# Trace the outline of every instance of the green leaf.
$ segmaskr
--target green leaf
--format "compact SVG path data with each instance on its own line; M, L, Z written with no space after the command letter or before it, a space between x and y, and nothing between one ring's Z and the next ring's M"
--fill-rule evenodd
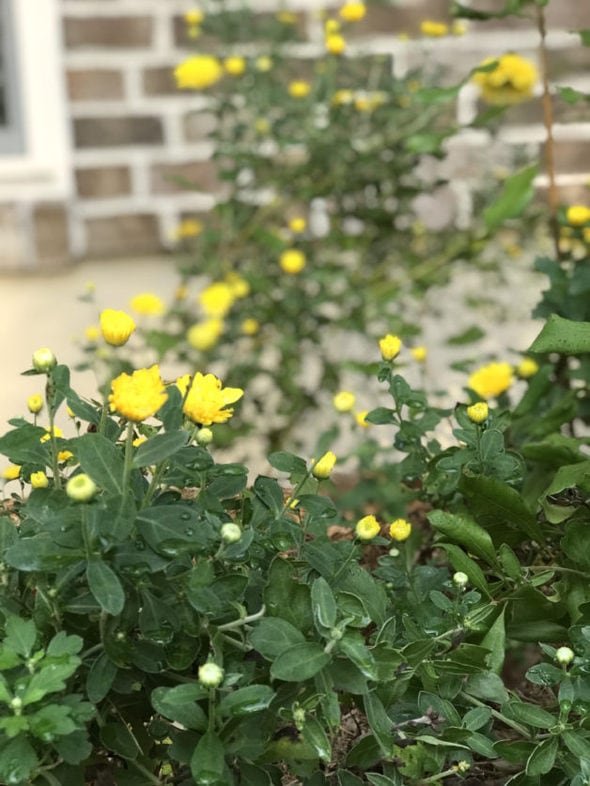
M104 436L98 433L90 433L81 436L76 441L76 456L82 469L86 473L102 488L109 493L121 495L123 491L122 485L123 475L123 457L120 449Z
M447 343L450 345L463 345L475 342L484 337L485 333L479 326L474 325L447 339Z
M367 679L378 680L377 667L374 657L371 652L362 641L354 639L349 636L345 636L337 643L338 652L346 656L359 670Z
M549 773L553 768L557 754L559 744L557 737L551 737L538 744L527 760L526 769L526 774L531 777L537 777L541 775Z
M472 731L477 731L488 723L492 717L491 709L487 707L474 707L474 708L466 712L463 718L462 724L468 729Z
M491 566L496 565L496 551L489 533L477 524L474 520L463 515L452 514L438 509L429 513L427 517L431 524L446 537L462 545L470 552L485 560Z
M590 94L580 91L568 86L564 87L559 87L558 85L557 90L561 98L568 104L575 104L581 101L590 101Z
M528 669L525 675L526 679L530 682L537 685L548 686L559 684L564 676L563 670L550 664L545 663L541 663L535 665Z
M74 414L76 418L98 425L100 423L101 413L100 408L97 407L81 399L75 391L70 388L67 394L67 403Z
M14 616L10 616L7 620L5 626L5 638L3 644L11 650L26 658L30 657L37 635L35 624L32 620L27 620Z
M305 461L301 458L291 453L282 451L271 453L268 457L268 461L273 468L291 475L296 474L303 476L307 471L307 466Z
M306 642L294 646L281 653L273 663L271 667L271 675L273 679L279 679L290 682L302 682L312 677L316 674L330 662L331 656L318 644L311 642Z
M378 407L370 411L365 418L367 422L376 425L388 425L397 422L394 410L382 407Z
M561 354L570 355L582 354L590 352L590 322L584 322L568 320L556 314L551 314L542 329L529 348L529 352L542 353L557 352Z
M0 753L0 782L7 784L23 784L29 782L29 776L32 770L37 766L39 762L35 751L24 735L20 735L1 748Z
M522 573L521 565L515 553L507 544L503 543L498 550L498 560L502 568L508 577L516 581L520 580Z
M266 607L270 616L283 619L290 623L297 629L305 632L313 626L313 617L311 607L309 587L293 580L293 566L286 560L277 556L273 561L270 568L267 586L264 595Z
M557 721L556 717L539 706L516 701L511 701L503 706L503 711L515 720L537 728L549 729L555 725Z
M534 194L533 181L538 172L538 166L534 164L507 178L504 182L502 192L496 202L484 210L484 218L487 229L491 233L507 220L518 217L521 215L530 202Z
M121 613L125 604L125 593L119 578L110 566L98 558L93 558L88 561L86 575L89 589L96 600L104 611L115 616Z
M462 549L454 545L445 543L439 543L438 545L444 548L451 563L456 571L463 572L467 575L471 583L487 597L491 597L484 574L476 562L469 557L465 553Z
M139 513L136 520L141 535L152 549L157 553L166 556L175 555L179 553L194 553L199 551L207 544L207 528L199 521L195 509L186 505L163 505L147 508Z
M317 718L311 717L306 720L302 733L304 740L314 748L320 758L324 761L329 762L332 756L332 752L330 742L327 733Z
M79 653L83 646L83 639L77 635L68 635L63 631L59 631L51 640L47 648L46 656L53 657L60 657L66 655L75 655Z
M133 458L132 467L137 468L159 464L187 445L189 438L188 432L181 430L154 435L139 446Z
M68 662L60 663L44 663L41 669L33 674L22 697L24 706L35 703L39 701L48 694L62 691L65 687L66 681L76 670L80 663L80 659L76 656L69 656Z
M103 651L94 661L88 673L86 684L86 690L89 700L97 705L107 695L111 688L117 673L117 667Z
M282 489L275 480L264 476L260 476L254 481L253 489L259 500L273 513L276 518L280 516L284 503Z
M387 714L381 701L374 691L365 695L363 698L365 710L370 727L376 739L383 754L387 757L391 757L393 746L393 737L392 733L393 723Z
M60 738L53 743L58 753L67 764L74 765L78 764L90 756L92 750L92 746L87 737L86 730L78 730L69 735Z
M28 463L45 465L48 456L48 452L45 443L41 443L40 440L46 433L45 429L28 424L8 432L0 438L0 454L7 456L13 463L22 465Z
M575 31L580 35L580 37L583 45L586 46L590 46L590 28L588 29L583 29Z
M328 583L324 578L320 576L312 582L311 593L311 598L314 614L321 626L329 629L333 628L336 622L337 614L337 607L334 595Z
M481 642L481 646L490 650L490 654L487 657L487 664L490 670L499 675L504 664L505 654L506 637L505 628L505 613L506 607L504 606L501 612Z
M199 684L183 684L172 688L160 687L153 690L151 694L151 703L155 710L165 718L180 723L187 728L198 731L204 731L207 727L207 718L204 711L197 702L208 695L207 689Z
M561 732L561 739L571 753L578 758L583 758L590 759L590 740L580 731L566 731Z
M240 717L266 709L270 704L274 697L275 693L270 686L253 684L236 690L226 695L221 701L218 706L219 712L223 715L231 717Z
M502 680L497 674L490 672L481 672L483 673L473 675L468 678L464 686L464 691L468 694L474 697L500 704L505 703L508 699L508 694Z
M70 707L53 704L43 707L35 713L29 716L29 726L32 734L42 740L46 740L49 736L62 736L70 734L76 730L76 725L70 716Z
M191 772L196 784L200 786L213 786L221 782L225 764L224 749L222 742L214 732L207 731L200 739L195 749L190 762Z
M590 461L586 460L572 465L561 466L554 476L551 483L543 492L540 499L547 520L555 524L559 523L571 517L577 508L584 504L584 500L590 493ZM587 494L579 494L580 490Z
M136 739L125 723L118 721L111 721L102 726L100 730L100 739L104 746L109 750L121 756L126 759L135 760L141 751Z
M267 617L260 620L249 636L250 642L255 649L266 659L273 660L288 648L306 642L303 634L288 621L280 618Z

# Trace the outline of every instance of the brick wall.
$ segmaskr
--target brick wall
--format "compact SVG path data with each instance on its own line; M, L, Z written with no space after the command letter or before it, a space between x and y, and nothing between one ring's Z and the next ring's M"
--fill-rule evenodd
M211 148L206 136L213 125L203 96L176 92L171 70L187 53L189 44L183 32L182 13L191 8L191 0L59 0L63 26L63 58L71 133L74 194L68 204L35 204L29 215L28 230L33 232L34 266L54 266L74 258L150 254L168 246L180 217L207 212L220 188L209 160ZM484 57L512 49L535 60L538 37L533 25L523 22L471 23L468 36L414 41L400 38L401 33L416 35L422 18L448 19L449 0L398 0L394 6L370 4L369 12L350 38L350 53L371 51L392 54L397 75L424 61L425 49L434 62L443 65L450 82L462 77ZM590 27L590 3L586 0L551 0L548 16L551 28L548 45L556 83L590 91L590 48L583 48L571 28ZM590 175L590 121L576 107L558 105L556 135L564 200L579 196ZM527 143L539 148L544 132L537 105L516 107L502 131L502 139L511 144ZM339 4L329 0L290 0L289 7L300 12L300 24L308 41L297 49L303 57L314 57L322 47L322 25L317 12L321 5L334 9ZM467 132L453 141L457 175L472 175L464 161L470 157L475 163L488 144L487 134ZM476 95L468 86L459 97L458 117L468 119L475 109ZM277 0L251 0L260 13L273 12L282 4ZM19 206L0 206L0 227L18 213ZM488 10L502 7L502 0L472 0L471 6ZM196 184L194 192L181 189L173 180L180 175Z

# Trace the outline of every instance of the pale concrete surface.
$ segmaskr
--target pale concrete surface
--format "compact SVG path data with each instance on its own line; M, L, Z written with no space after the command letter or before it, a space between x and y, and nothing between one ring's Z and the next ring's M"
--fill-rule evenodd
M59 361L71 367L81 362L82 354L77 342L89 324L98 324L98 315L103 308L127 309L131 297L139 292L153 291L166 301L171 298L178 279L173 258L160 257L152 259L87 262L65 271L48 276L0 276L0 335L2 346L0 401L0 434L6 431L8 418L27 414L26 399L35 392L42 392L39 377L21 376L22 372L31 367L32 352L41 347L49 347L54 351ZM91 371L72 373L72 385L83 396L96 395L96 381ZM95 285L95 303L82 302L77 298L86 293L89 281Z

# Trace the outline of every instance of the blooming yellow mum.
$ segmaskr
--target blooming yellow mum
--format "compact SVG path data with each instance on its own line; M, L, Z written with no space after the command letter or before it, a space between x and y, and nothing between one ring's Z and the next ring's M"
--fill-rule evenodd
M198 90L205 89L217 83L223 77L223 69L218 59L209 55L197 55L189 58L178 65L174 71L176 81L178 89L194 89Z
M34 414L40 412L43 407L43 398L41 394L35 394L27 398L27 406L30 412Z
M341 391L333 397L333 405L337 411L342 413L351 411L353 409L356 399L353 393L346 391Z
M475 73L472 80L479 86L484 100L491 104L498 105L513 104L521 102L531 97L535 86L538 80L538 74L535 64L515 54L507 54L497 58L488 58L481 63L482 67L496 63L496 67L489 71Z
M352 2L347 2L339 9L339 14L342 19L348 22L357 22L364 18L366 11L366 7L364 3L351 1Z
M427 351L426 347L422 346L417 346L410 350L412 355L416 361L422 363L426 361L427 355Z
M518 376L524 379L527 379L535 375L539 371L539 366L537 362L531 358L524 358L519 364L516 369Z
M196 9L189 11L184 14L184 19L187 25L194 26L200 25L204 19L204 13L199 9Z
M235 272L232 272L225 275L225 282L229 287L235 299L245 298L250 292L250 285L248 281Z
M292 232L296 234L300 234L304 232L306 228L307 224L306 219L302 217L293 217L288 223L289 228Z
M401 340L396 336L388 334L386 336L379 340L379 346L383 360L390 361L396 358L401 349Z
M423 20L420 25L420 29L422 34L429 37L441 37L447 35L449 32L449 27L446 23L430 20Z
M121 346L126 343L136 328L134 320L125 311L118 311L111 309L104 309L100 315L100 325L103 337L107 343L113 346Z
M312 473L315 478L321 480L329 478L337 459L335 454L331 451L328 451L317 460L312 460Z
M325 37L325 49L331 54L340 55L346 50L346 41L340 33L331 33Z
M85 328L84 333L85 337L88 341L92 343L96 343L100 337L101 333L100 329L94 325L90 325Z
M227 314L234 302L236 297L231 286L224 282L216 282L209 286L199 295L198 300L206 316L213 318L223 318Z
M337 106L347 105L352 103L354 99L354 92L349 89L339 89L334 95L332 99L332 105Z
M130 308L140 315L154 316L162 314L164 312L165 308L163 301L156 294L148 292L136 294L131 300L130 303Z
M298 98L298 99L307 97L311 91L311 86L308 82L301 80L295 80L289 83L288 88L289 95L294 98Z
M389 527L389 536L394 540L400 542L405 541L409 536L411 534L412 526L407 520L399 518L393 521Z
M2 476L5 481L9 481L17 479L20 475L21 469L21 465L11 465L6 468L2 471Z
M474 372L469 378L467 386L477 393L477 395L484 399L495 397L506 391L513 384L513 370L509 363L498 363L494 362L482 367Z
M380 525L374 515L366 515L357 522L355 529L356 536L361 540L370 540L380 533Z
M45 488L49 485L49 481L44 471L39 471L31 473L30 477L30 481L31 485L34 489Z
M589 222L590 222L590 208L583 205L572 205L567 209L566 218L569 224L573 226L582 226Z
M175 233L175 237L179 240L198 236L203 231L203 226L201 222L195 219L184 219L178 226Z
M221 380L212 374L203 375L201 372L197 372L191 382L187 376L176 381L182 393L186 396L183 407L183 411L193 422L202 426L209 426L215 423L224 423L233 416L234 409L227 406L236 402L243 396L244 390L237 388L223 388ZM188 387L188 394L185 393Z
M489 409L487 403L482 402L478 402L468 407L466 411L469 419L476 424L480 424L484 422L488 417L489 413Z
M369 410L363 410L355 413L355 420L357 424L363 428L369 428L372 424L366 420Z
M232 56L227 58L223 62L223 67L226 73L232 76L240 76L246 71L246 62L244 58L240 56Z
M188 329L187 334L187 341L193 348L199 351L206 351L212 348L216 344L223 332L224 328L224 323L222 319L216 318L212 318L205 321L195 324Z
M263 55L258 57L255 62L255 66L258 71L264 73L269 72L273 66L273 62L271 58L267 56Z
M295 275L301 272L306 267L306 257L300 250L294 249L288 249L282 253L279 259L279 263L282 270L286 273L291 275Z
M130 375L123 373L111 382L112 391L109 397L110 408L129 420L139 422L154 415L166 401L168 397L165 387L160 375L159 367L155 365L150 368L137 370Z
M260 327L258 320L252 318L248 318L243 320L240 328L242 333L247 336L252 336L256 335L259 331Z

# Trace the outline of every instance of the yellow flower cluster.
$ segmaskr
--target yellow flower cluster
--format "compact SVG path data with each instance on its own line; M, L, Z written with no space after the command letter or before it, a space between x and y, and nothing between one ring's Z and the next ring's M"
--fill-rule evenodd
M168 397L165 387L160 375L159 367L155 365L150 368L137 370L131 374L123 373L113 380L111 384L111 393L109 397L110 409L117 412L124 417L131 421L140 422L154 415L166 401Z
M512 367L507 362L499 363L494 362L482 367L470 375L467 386L483 399L487 399L495 397L506 391L512 385L514 380Z
M224 72L221 64L218 59L210 55L197 55L188 58L176 67L174 74L178 89L188 89L201 90L212 86L218 82L222 77Z
M216 344L223 332L224 328L223 320L219 318L211 318L193 325L188 330L186 335L188 343L195 349L199 351L206 351L212 348Z
M479 87L484 100L493 105L502 105L519 103L531 97L535 86L538 80L538 74L535 64L515 54L510 53L497 58L487 58L481 63L481 67L497 64L490 70L477 72L473 76L473 80Z
M568 223L573 226L583 226L590 222L590 209L584 205L572 205L567 209L566 218Z
M153 293L147 292L136 294L130 301L130 308L140 315L155 316L163 314L165 310L164 304L160 297Z
M234 291L230 285L224 282L215 282L204 289L198 297L199 303L206 316L212 318L222 318L226 316L236 299Z
M442 37L448 35L449 31L449 27L446 23L430 20L422 20L420 27L421 32L424 36L431 37Z
M215 423L224 423L233 416L233 408L228 408L228 405L237 402L243 395L243 390L239 388L223 388L221 380L212 374L204 374L198 372L192 377L187 374L177 379L176 384L184 398L183 411L186 416L196 424L203 426L209 426Z

